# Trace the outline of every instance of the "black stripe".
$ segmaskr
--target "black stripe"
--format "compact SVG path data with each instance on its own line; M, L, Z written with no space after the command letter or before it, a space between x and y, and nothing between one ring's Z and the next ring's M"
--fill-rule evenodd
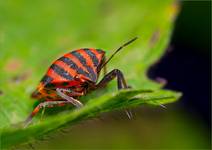
M97 67L99 63L99 61L95 54L89 49L85 48L84 51L88 54L92 61L95 67Z
M66 57L62 57L57 60L59 60L65 63L66 64L71 68L75 70L79 69L78 68L78 67L73 61Z
M92 81L96 82L97 78L96 74L92 68L88 66L87 69L89 73L90 77Z
M102 54L106 52L101 49L96 49L99 54Z
M52 64L50 68L54 70L54 72L61 76L62 77L69 80L73 80L73 77L66 71L62 68L55 64Z
M79 53L77 51L74 51L70 53L73 54L76 58L80 59L79 60L83 65L84 66L86 67L87 65L86 59Z
M40 82L44 83L42 84L47 84L51 82L53 79L54 78L52 78L47 75L45 75Z
M81 54L76 51L72 51L71 54L77 58L88 71L89 73L90 79L95 82L96 82L97 78L96 74L93 69L89 66L87 64L86 60Z
M81 74L89 78L90 78L89 73L85 72L83 69L78 67L76 63L75 63L70 59L66 57L62 57L57 60L59 60L63 62L69 66L71 68L77 71L78 74Z

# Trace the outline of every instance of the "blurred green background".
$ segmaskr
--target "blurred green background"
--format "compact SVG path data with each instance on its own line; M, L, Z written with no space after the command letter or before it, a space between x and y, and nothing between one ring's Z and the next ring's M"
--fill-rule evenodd
M79 48L91 44L93 40L97 43L96 47L102 47L111 48L106 44L117 46L117 39L121 39L136 36L138 33L142 35L142 25L136 23L143 17L151 22L152 16L157 16L157 11L160 11L160 5L165 5L171 1L120 1L113 1L107 0L98 1L94 0L84 1L26 1L19 0L15 1L0 1L0 49L8 49L8 51L0 51L0 60L9 60L9 58L18 58L9 63L14 68L19 68L22 57L32 65L37 66L36 71L36 75L32 75L38 80L46 68L41 66L49 63L54 59L56 55L60 55L65 52L60 50ZM183 97L181 101L167 106L167 109L147 106L142 106L136 109L132 110L134 117L130 121L124 112L120 111L112 113L106 114L98 118L86 121L60 132L54 133L39 141L33 142L32 146L38 149L144 149L210 149L210 93L200 93L198 95L205 94L209 96L203 96L193 102L193 97ZM176 22L176 26L169 49L173 48L175 52L184 49L181 54L187 59L194 55L199 57L193 61L198 61L200 57L206 58L206 65L209 64L208 58L210 49L210 34L210 2L191 2L180 2L181 10ZM188 81L192 76L193 72L187 72L184 70L171 70L172 67L184 61L176 61L164 74L159 75L165 78L167 73L172 77L166 88L185 92L195 96L198 92L189 90L179 87L185 87L186 82L177 82L182 86L175 86L176 82L175 77L181 74L177 71L185 71ZM203 84L192 84L204 92L210 88L205 83L209 83L209 79L204 77ZM158 77L158 67L162 66L155 65L149 75L153 78ZM45 56L41 53L37 55L37 49L46 49ZM0 84L4 84L5 73L0 73L1 77ZM31 148L28 144L16 148L25 149ZM6 68L7 73L8 71L12 75L18 73ZM4 68L5 61L0 61L0 67ZM207 70L201 70L202 75L210 72ZM144 40L150 33L144 32ZM39 57L39 59L29 60L34 57ZM32 72L30 71L25 73L26 76ZM169 64L166 60L163 66ZM146 15L146 8L150 10ZM48 55L49 60L46 60L46 55ZM121 15L124 18L116 18ZM27 43L23 39L27 37ZM199 63L198 65L205 65L203 60L203 64ZM15 51L17 45L19 50ZM25 63L23 67L29 66ZM76 18L76 22L71 18ZM199 111L198 106L202 106ZM78 41L84 41L79 44ZM185 51L190 48L190 51ZM14 81L20 81L15 79Z

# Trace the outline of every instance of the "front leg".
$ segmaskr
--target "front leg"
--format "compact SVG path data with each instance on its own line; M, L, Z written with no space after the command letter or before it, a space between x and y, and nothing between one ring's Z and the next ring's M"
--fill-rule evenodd
M119 90L121 89L125 89L130 88L127 84L123 74L120 70L116 69L113 70L104 76L102 80L97 84L95 88L100 88L104 87L111 81L116 77L117 77L117 85ZM126 109L125 111L129 119L133 118L132 117L132 115L131 111Z
M117 69L115 69L113 70L104 76L102 80L96 85L96 88L100 88L104 87L112 80L116 77L117 77L117 85L119 90L122 89L130 88L127 86L127 85L123 75L121 71Z

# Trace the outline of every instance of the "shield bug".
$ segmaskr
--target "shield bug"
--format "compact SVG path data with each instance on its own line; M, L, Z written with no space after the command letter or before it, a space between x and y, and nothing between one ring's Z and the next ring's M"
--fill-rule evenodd
M99 88L105 87L108 83L116 77L117 79L117 85L119 90L121 89L128 88L128 86L121 71L117 69L113 70L106 74L106 65L114 56L118 52L124 47L128 45L137 39L137 36L121 46L106 60L105 51L100 49L88 48L84 48L75 50L66 54L55 61L53 63L49 68L44 76L40 82L36 90L32 93L32 97L36 99L43 99L44 101L37 105L29 116L25 121L25 127L29 124L34 116L38 113L40 109L47 107L51 107L58 106L66 104L71 104L79 108L83 106L83 105L77 98L84 95L89 92ZM100 72L104 67L104 78L97 83L97 80L99 76Z

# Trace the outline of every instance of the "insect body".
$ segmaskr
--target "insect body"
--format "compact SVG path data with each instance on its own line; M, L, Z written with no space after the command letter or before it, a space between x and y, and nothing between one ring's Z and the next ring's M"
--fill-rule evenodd
M44 101L39 104L32 112L26 120L24 125L26 126L30 123L33 117L38 113L41 108L67 104L72 104L79 108L83 106L83 105L77 98L86 94L86 93L102 87L106 86L108 82L117 77L118 89L128 88L127 84L121 71L117 69L112 70L111 72L107 73L99 83L96 82L102 69L106 70L106 64L111 60L114 55L124 47L137 39L138 38L134 38L117 49L113 54L107 61L105 55L105 51L100 49L88 48L78 49L66 54L55 61L49 68L47 72L40 82L36 90L32 93L32 97L38 99L43 99Z

